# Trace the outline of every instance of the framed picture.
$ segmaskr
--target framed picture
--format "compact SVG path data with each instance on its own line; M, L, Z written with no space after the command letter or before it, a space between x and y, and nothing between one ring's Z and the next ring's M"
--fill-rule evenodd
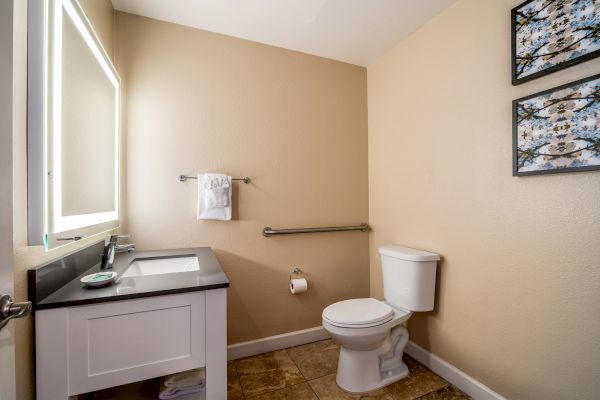
M513 175L517 176L578 171L600 170L600 74L513 101Z
M591 59L600 55L600 36L597 32L600 28L600 2L596 0L529 0L512 9L512 82L514 86Z

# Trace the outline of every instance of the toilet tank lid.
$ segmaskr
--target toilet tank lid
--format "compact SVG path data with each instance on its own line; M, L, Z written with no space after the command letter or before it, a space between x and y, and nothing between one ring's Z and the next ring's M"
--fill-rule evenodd
M379 247L379 254L403 260L412 261L433 261L440 260L440 256L438 254L425 251L400 246L396 245L385 245Z

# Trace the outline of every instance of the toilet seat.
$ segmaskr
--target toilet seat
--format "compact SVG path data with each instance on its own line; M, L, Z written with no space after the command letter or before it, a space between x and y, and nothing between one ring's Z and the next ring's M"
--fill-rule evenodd
M384 302L371 298L361 298L341 301L333 304L325 308L322 315L324 320L333 325L338 327L353 328L364 328L371 327L383 324L391 320L394 316L394 309Z

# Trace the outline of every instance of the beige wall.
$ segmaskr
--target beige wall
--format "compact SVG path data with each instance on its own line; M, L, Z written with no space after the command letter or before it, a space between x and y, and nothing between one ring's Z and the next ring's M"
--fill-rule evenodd
M383 296L377 246L391 242L438 252L444 257L438 272L437 306L433 312L415 315L408 324L413 340L510 399L597 399L600 385L596 375L600 366L600 301L600 247L597 242L600 235L600 172L516 178L511 176L511 100L600 72L600 60L591 61L517 87L510 86L510 9L522 0L463 0L457 2L368 68L370 222L374 228L371 240L371 294Z
M27 269L62 256L67 253L101 240L103 235L97 235L73 244L47 252L40 246L27 246L27 173L26 126L27 50L26 46L27 30L27 1L15 1L16 26L21 28L16 33L14 80L15 84L14 99L13 156L14 246L14 263L15 299L21 300L27 298ZM34 399L33 362L34 352L32 318L15 320L16 342L15 340L17 400ZM112 36L113 10L110 0L83 0L83 6L106 49L112 55ZM88 10L89 5L94 10Z
M229 292L228 318L229 342L233 343L318 326L323 307L337 300L368 295L368 236L359 232L334 233L265 238L260 234L263 226L285 227L350 224L368 220L366 69L278 48L127 14L117 13L115 58L127 92L127 228L140 249L211 246L232 282ZM179 173L193 174L208 171L229 173L235 177L247 175L253 179L250 185L234 184L234 221L195 221L196 181L181 183L175 179ZM287 289L288 275L293 266L300 266L310 278L310 292L300 296L292 296Z
M113 58L113 42L114 19L115 15L111 0L79 0L80 3L85 13L93 27L105 50L111 59Z

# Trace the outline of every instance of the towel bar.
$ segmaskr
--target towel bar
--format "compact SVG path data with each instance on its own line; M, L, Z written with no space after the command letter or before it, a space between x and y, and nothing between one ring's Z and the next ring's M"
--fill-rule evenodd
M178 176L178 181L183 182L184 182L189 179L198 179L197 177L191 176L187 176L182 174ZM242 182L246 184L250 183L251 179L248 177L244 177L242 178L232 178L233 181L244 181Z
M328 227L306 228L282 229L273 229L270 227L265 227L262 231L263 236L268 237L275 235L286 234L307 233L328 232L351 231L355 231L359 230L363 232L367 232L370 228L367 223L361 223L360 225L350 226Z

